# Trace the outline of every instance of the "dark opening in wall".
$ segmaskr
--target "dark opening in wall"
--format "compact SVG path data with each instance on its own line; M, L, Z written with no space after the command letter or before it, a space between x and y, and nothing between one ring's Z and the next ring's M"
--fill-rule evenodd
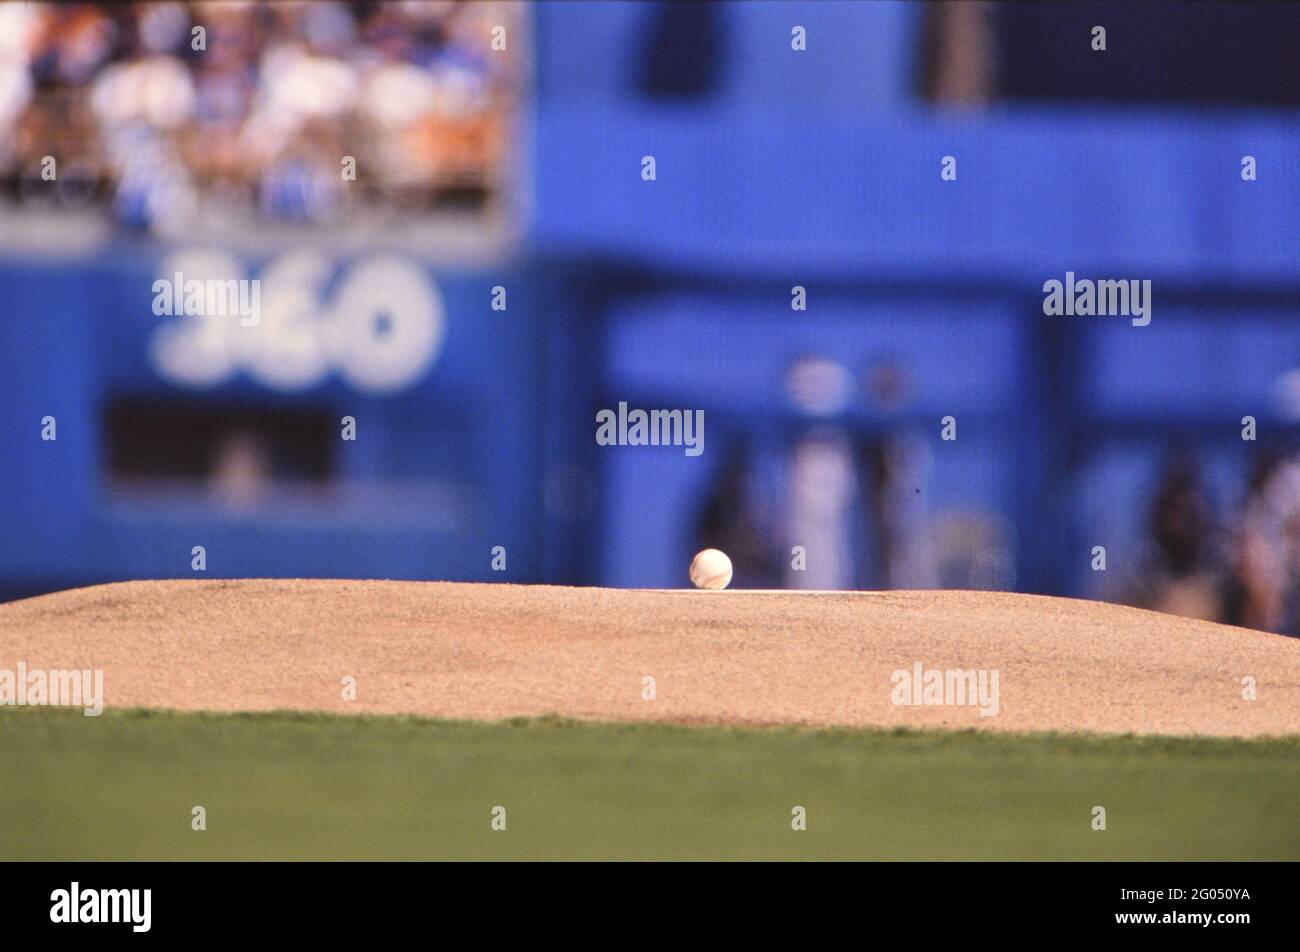
M1300 6L1294 3L1240 1L1175 3L1146 0L1065 2L1049 0L1031 3L998 3L993 13L994 39L998 52L998 98L1039 101L1164 102L1275 106L1300 104L1297 59L1300 54ZM1106 51L1093 50L1093 28L1104 27Z
M254 489L279 482L327 482L334 476L333 446L340 438L336 415L324 409L271 409L185 401L163 402L147 398L116 398L109 403L105 416L105 474L114 482L162 481L231 490Z
M648 31L638 78L640 91L648 97L664 99L688 99L709 97L720 87L719 77L725 65L725 4L700 0L669 0L650 6Z

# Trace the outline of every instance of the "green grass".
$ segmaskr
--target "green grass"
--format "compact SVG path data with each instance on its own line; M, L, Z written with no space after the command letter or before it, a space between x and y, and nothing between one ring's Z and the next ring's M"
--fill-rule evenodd
M410 718L109 712L98 718L52 709L0 710L0 859L588 859L1300 859L1300 738L1254 741L925 732L762 730L578 723L547 719L488 724ZM491 809L507 807L507 831L491 831ZM791 831L791 808L807 808L807 831ZM207 831L191 831L191 808L206 807ZM1107 808L1105 832L1089 827L1094 804Z

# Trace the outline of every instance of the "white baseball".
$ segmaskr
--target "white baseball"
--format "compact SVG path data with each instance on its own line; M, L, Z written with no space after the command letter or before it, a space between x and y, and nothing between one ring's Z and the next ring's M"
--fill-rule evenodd
M709 548L701 551L695 555L690 566L689 575L691 583L697 588L711 590L725 589L732 579L733 568L730 558L720 550Z

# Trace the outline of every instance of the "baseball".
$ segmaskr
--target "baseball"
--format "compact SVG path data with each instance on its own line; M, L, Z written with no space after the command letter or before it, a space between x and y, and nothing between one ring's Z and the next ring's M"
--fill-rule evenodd
M724 590L731 581L733 569L731 561L727 555L720 550L709 548L701 551L694 556L689 569L690 582L697 588L711 590Z

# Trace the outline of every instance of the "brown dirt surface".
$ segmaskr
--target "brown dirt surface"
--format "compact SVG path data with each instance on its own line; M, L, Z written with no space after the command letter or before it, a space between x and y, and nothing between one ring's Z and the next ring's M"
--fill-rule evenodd
M0 668L102 668L107 706L223 710L299 709L484 719L551 714L587 719L749 724L827 725L1251 736L1300 733L1300 640L1079 599L975 592L794 593L664 591L422 582L304 580L133 581L62 592L0 605ZM985 717L973 706L899 706L891 703L891 673L923 667L999 670L999 712ZM1257 700L1243 700L1243 677L1256 678ZM343 700L342 681L356 678L357 700ZM643 700L643 677L655 678L655 699Z

